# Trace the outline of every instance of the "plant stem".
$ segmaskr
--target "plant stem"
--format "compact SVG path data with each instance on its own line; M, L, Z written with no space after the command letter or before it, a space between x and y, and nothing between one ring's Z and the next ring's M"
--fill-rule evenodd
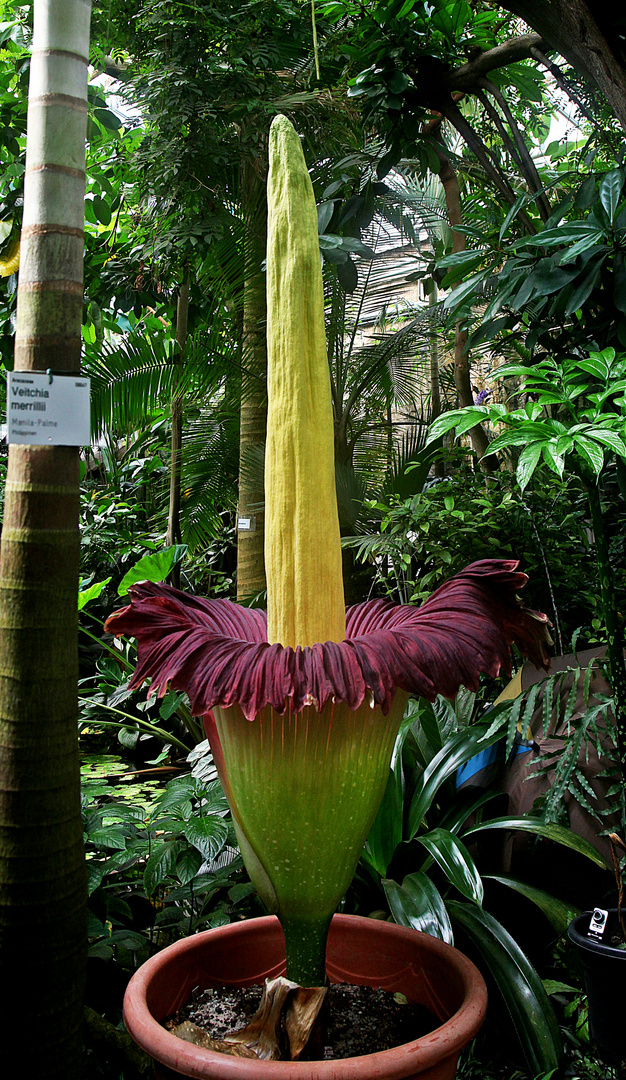
M301 986L308 987L318 987L326 984L326 970L325 963L327 935L331 920L327 917L317 920L304 920L297 918L280 917L285 937L287 961L286 977Z
M624 656L623 632L620 622L606 535L602 513L599 490L595 482L585 481L595 539L596 557L599 573L602 605L608 640L607 653L614 699L616 743L620 770L623 783L626 776L626 667Z

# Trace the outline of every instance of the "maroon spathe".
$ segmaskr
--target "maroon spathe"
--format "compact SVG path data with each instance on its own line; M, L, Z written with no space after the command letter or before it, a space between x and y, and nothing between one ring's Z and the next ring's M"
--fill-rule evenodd
M516 595L528 580L513 560L485 560L473 563L438 589L419 609L378 599L347 608L345 641L293 648L266 643L266 612L242 607L226 599L208 600L192 596L164 584L142 583L130 587L131 604L110 616L104 630L115 635L135 636L138 647L138 663L130 686L135 687L150 677L153 691L162 696L168 686L188 693L193 715L204 715L214 706L239 705L249 720L268 704L281 714L288 707L295 712L312 703L319 710L334 697L356 710L368 693L386 715L397 687L432 701L439 693L453 699L461 685L476 691L480 674L498 675L501 669L510 674L511 642L537 666L548 666L545 645L549 640L547 616L524 607Z

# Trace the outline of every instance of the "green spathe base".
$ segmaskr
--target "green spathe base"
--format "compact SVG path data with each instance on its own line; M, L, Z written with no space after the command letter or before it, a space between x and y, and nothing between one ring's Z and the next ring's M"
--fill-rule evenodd
M408 696L399 691L387 716L366 703L351 711L345 703L330 703L319 714L313 706L281 716L268 706L248 722L238 706L214 709L215 725L209 727L209 738L226 795L229 800L247 869L263 901L280 919L286 934L288 977L302 985L322 985L327 927L337 906L350 884L365 841L385 790L392 751Z

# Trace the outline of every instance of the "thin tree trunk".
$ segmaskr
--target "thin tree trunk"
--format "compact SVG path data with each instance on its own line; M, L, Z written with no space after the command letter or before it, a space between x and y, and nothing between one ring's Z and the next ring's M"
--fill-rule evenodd
M183 423L183 397L179 391L181 376L180 370L174 377L174 384L171 402L171 443L168 523L166 535L166 547L181 542L180 508L181 504L181 470ZM184 353L188 330L188 315L190 282L188 274L180 289L177 302L176 338L179 348L178 365L184 365ZM180 588L180 566L178 562L170 573L167 581L176 588Z
M429 332L430 344L430 422L433 423L441 413L441 403L439 369L439 353L436 329L432 325ZM438 302L437 283L432 278L432 287L428 297L429 306L432 310ZM434 465L434 475L440 479L444 474L444 461L439 455Z
M466 246L465 234L456 231L454 226L462 224L462 217L458 177L447 155L442 151L437 151L441 165L439 176L444 189L449 222L452 229L453 241L452 249L454 253L465 250ZM464 407L474 405L470 379L469 358L466 349L468 334L458 322L456 326L455 339L454 379L460 406ZM482 460L487 452L489 441L482 425L478 424L469 431L470 440L477 457ZM490 462L484 461L481 467L490 472Z
M246 217L244 304L243 327L243 363L240 417L240 468L239 472L237 600L246 600L266 590L264 555L264 492L262 463L266 433L267 405L266 374L267 369L265 280L261 270L266 248L267 208L263 177L259 175L253 160L248 159L243 166L242 195Z
M490 153L480 137L463 115L455 102L451 101L442 108L443 114L463 138L469 149L473 152L497 190L512 208L515 204L517 197L506 178L491 159ZM519 220L524 226L529 234L534 235L537 231L534 225L525 212L521 211L518 215Z
M518 127L513 112L509 106L504 93L490 79L483 79L482 84L502 110L511 135L508 134L497 109L491 105L489 98L480 91L475 91L477 96L498 129L513 160L517 162L520 173L526 181L529 190L536 194L536 206L542 221L547 221L552 211L539 174L525 140Z
M0 564L0 954L3 982L11 996L10 1038L18 1050L20 1076L72 1079L81 1075L81 1028L86 950L86 880L82 838L77 730L79 511L79 452L70 446L10 446ZM33 51L30 76L27 153L15 355L16 371L80 372L87 67L91 3L86 0L35 0Z

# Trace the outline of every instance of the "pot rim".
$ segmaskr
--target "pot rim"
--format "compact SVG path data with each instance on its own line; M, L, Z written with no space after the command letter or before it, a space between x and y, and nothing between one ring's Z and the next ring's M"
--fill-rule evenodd
M594 954L613 958L626 962L626 950L589 938L586 933L593 910L588 910L581 913L570 922L567 933L570 942L582 950ZM617 908L609 908L609 914L617 915ZM582 927L586 927L583 933Z
M279 923L275 916L266 916L220 927L180 940L162 950L143 964L129 981L124 1001L124 1019L129 1032L137 1043L156 1060L174 1070L186 1069L183 1075L200 1078L212 1077L218 1080L285 1080L297 1069L300 1080L335 1080L339 1075L346 1080L379 1080L384 1077L394 1080L412 1076L459 1052L480 1029L486 1011L487 991L484 979L473 963L456 949L434 937L413 929L360 916L335 915L330 930L358 930L359 935L370 929L375 937L388 936L407 941L407 951L418 935L422 949L447 963L461 978L464 996L460 1006L450 1018L432 1031L418 1039L384 1051L350 1058L315 1061L253 1061L221 1054L188 1043L167 1031L151 1013L147 1003L148 988L155 973L171 959L200 948L211 936L234 936L243 931L253 933Z

